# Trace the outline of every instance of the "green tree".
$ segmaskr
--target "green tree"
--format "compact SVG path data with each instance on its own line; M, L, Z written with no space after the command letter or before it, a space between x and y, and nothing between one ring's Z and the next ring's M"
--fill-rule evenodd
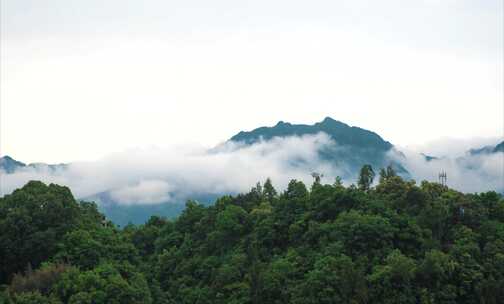
M235 240L241 236L247 231L249 223L249 217L247 212L243 208L233 205L228 205L223 211L218 214L216 221L216 226L217 232L221 232L224 237L224 243L221 245L225 245L225 242L231 241Z
M267 178L267 179L264 184L263 189L263 195L270 203L273 202L277 195L277 193L274 187L270 178Z
M352 211L341 213L331 226L329 226L329 237L335 241L341 241L344 246L344 250L347 255L357 257L362 256L366 256L372 259L379 259L385 256L388 252L392 250L395 230L387 219L379 215L372 215L352 210Z
M53 256L57 251L58 244L63 235L75 228L79 225L79 205L75 200L68 188L52 184L48 186L41 182L31 181L22 188L0 199L0 283L7 283L15 273L24 271L29 263L34 269Z
M457 264L450 256L438 250L431 250L427 252L426 251L424 259L420 263L418 269L418 278L417 282L422 286L425 287L424 292L424 298L430 299L432 303L456 303L456 288L453 284L454 282L454 275Z
M396 303L417 303L414 281L416 269L416 264L414 260L405 256L398 250L394 250L389 254L385 260L385 265L379 265L375 266L372 273L367 277L371 287L371 298L378 303L385 303L389 304Z
M293 303L318 303L322 304L327 303L367 303L367 290L365 278L359 267L353 263L348 256L342 255L337 257L329 256L323 257L317 260L315 264L314 269L306 274L300 289L296 292L296 296Z
M270 263L266 269L261 274L260 283L261 281L261 289L259 294L260 298L260 303L270 303L274 304L279 303L291 303L292 284L293 280L296 275L296 264L287 258L278 258Z
M43 295L38 292L26 292L28 293L24 293L14 296L12 299L12 303L15 304L59 304L63 302L61 302L55 299L50 299L50 298Z
M336 188L342 188L343 186L343 181L341 177L340 176L336 176L333 186Z
M66 272L54 288L55 292L54 294L65 303L120 303L128 304L151 303L151 297L148 285L143 275L139 273L129 266L125 265L121 266L114 266L110 264L103 264L94 269L82 272L78 270ZM92 298L92 302L88 301Z
M371 185L373 182L375 175L375 174L371 165L365 165L361 168L358 180L358 185L360 190L367 191L369 190Z
M393 168L392 165L389 165L385 168L381 168L379 174L380 177L379 182L381 184L388 180L389 179L394 177L398 175L397 174Z
M414 181L406 181L390 170L381 170L379 185L370 191L373 175L369 166L365 186L323 185L317 182L309 189L300 181L292 180L285 191L278 196L270 181L244 194L222 196L212 205L206 206L190 200L180 217L169 221L155 216L142 226L129 225L120 230L102 216L94 203L76 202L67 188L34 182L0 199L0 268L5 285L0 285L0 304L29 303L183 303L216 304L233 303L398 303L447 304L500 303L504 295L504 202L499 193L464 194L435 183L424 182L418 187Z

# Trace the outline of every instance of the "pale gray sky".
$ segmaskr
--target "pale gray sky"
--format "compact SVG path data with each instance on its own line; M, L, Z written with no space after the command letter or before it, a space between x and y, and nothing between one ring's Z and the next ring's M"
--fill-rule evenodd
M213 146L239 131L274 124L279 120L301 123L313 123L327 116L375 131L396 145L420 145L441 137L469 138L502 136L504 119L503 90L503 0L427 0L261 1L210 1L56 0L50 1L2 0L1 7L0 155L8 154L23 161L67 162L77 160L91 160L132 147L165 146L189 142Z

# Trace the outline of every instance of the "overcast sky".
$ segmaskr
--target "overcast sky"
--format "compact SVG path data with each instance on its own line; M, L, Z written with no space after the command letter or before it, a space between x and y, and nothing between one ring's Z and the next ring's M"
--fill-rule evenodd
M503 76L503 0L427 0L261 1L204 1L54 0L50 1L2 0L1 5L0 153L23 161L65 162L79 160L94 160L110 153L133 147L164 146L189 142L213 146L242 130L274 124L279 120L301 123L313 123L327 116L377 132L392 143L403 146L416 146L443 137L465 138L500 138L504 133Z

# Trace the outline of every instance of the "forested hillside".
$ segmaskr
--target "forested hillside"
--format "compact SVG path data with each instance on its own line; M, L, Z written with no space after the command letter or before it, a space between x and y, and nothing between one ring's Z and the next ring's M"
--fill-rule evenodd
M211 206L205 207L189 200L183 213L175 220L153 217L144 225L119 229L98 212L95 204L76 201L68 188L34 181L0 199L0 285L0 303L304 303L501 303L504 298L504 199L495 192L463 194L436 183L405 181L389 168L380 171L375 184L372 167L364 166L355 185L344 187L338 178L333 184L322 184L318 176L310 187L293 179L284 192L277 193L270 180L253 188L248 194L221 197Z

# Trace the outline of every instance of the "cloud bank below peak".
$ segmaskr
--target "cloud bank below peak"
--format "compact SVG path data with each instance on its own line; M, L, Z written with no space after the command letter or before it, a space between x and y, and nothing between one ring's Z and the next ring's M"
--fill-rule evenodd
M249 145L238 142L229 141L209 150L201 146L187 145L164 149L159 148L135 149L113 154L95 162L75 162L62 167L32 166L21 167L11 174L2 173L0 180L0 195L7 194L20 187L30 180L39 180L68 186L78 198L94 198L104 193L115 202L126 205L172 203L183 203L186 199L209 194L216 195L237 193L247 191L257 182L270 177L278 190L284 190L291 179L301 180L308 184L312 182L311 172L320 172L324 174L323 182L332 183L336 176L342 176L347 185L355 182L355 175L348 175L350 168L345 166L344 162L335 163L322 156L322 151L333 151L349 149L340 145L324 132L310 135L271 138L267 141L261 140ZM400 148L401 152L392 148L386 156L389 161L401 164L415 180L437 181L437 176L440 171L447 171L449 186L464 192L479 192L493 190L504 193L504 152L474 155L466 154L461 157L446 157L429 160L415 150ZM451 140L437 145L452 145Z
M110 155L96 162L78 162L69 164L65 169L51 170L43 167L37 168L27 167L21 168L10 174L2 174L0 186L1 194L7 194L31 180L40 180L65 185L71 188L75 195L80 198L92 197L97 194L108 192L111 198L121 204L151 204L167 202L178 202L193 195L206 194L236 193L249 190L256 183L270 177L280 189L285 188L290 179L296 179L308 182L312 179L310 173L314 171L323 172L332 179L342 171L320 158L319 151L328 146L337 145L325 134L319 134L296 137L278 138L249 145L232 142L227 142L211 150L196 146L184 146L168 149L153 148L149 149L136 149Z

